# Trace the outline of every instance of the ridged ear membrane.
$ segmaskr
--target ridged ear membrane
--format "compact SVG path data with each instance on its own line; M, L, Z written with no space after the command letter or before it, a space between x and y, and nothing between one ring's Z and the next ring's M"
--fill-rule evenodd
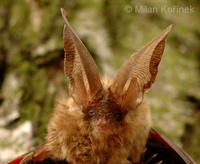
M161 59L165 46L165 41L170 30L171 30L172 26L171 24L170 26L165 29L161 34L140 50L130 57L122 66L118 72L115 78L111 87L110 88L110 95L114 100L116 102L120 105L121 105L123 110L128 110L136 108L142 101L145 92L150 89L151 85L154 83L158 69L158 65Z
M61 8L61 12L65 22L63 34L64 46L65 53L64 68L65 73L67 76L69 80L70 84L70 91L72 98L76 101L78 105L85 107L87 106L89 102L99 98L100 94L99 93L102 89L102 85L100 81L98 70L96 65L92 57L86 48L73 30L68 22L67 17L65 11Z

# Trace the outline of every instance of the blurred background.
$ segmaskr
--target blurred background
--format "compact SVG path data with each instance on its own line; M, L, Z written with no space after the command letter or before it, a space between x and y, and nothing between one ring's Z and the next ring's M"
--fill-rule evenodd
M179 1L167 0L154 0L150 1L144 0L89 0L85 1L71 0L59 0L55 1L41 0L18 0L14 1L0 0L0 162L12 158L27 151L45 141L46 128L56 101L60 98L68 98L68 83L63 71L63 59L64 55L63 48L62 32L64 22L59 9L62 7L67 11L70 23L86 46L97 63L101 74L105 73L113 77L123 62L129 58L129 56L141 48L147 43L162 32L168 25L173 24L173 28L169 35L162 61L159 66L159 71L156 82L147 94L151 107L153 121L152 126L165 136L169 138L185 150L195 161L200 163L200 61L200 0Z

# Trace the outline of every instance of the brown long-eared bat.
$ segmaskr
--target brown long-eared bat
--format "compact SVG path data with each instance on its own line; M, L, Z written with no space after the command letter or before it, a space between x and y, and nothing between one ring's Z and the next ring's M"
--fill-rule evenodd
M8 164L47 163L52 163L87 164L140 164L165 163L170 164L195 163L186 153L160 134L151 128L151 121L150 112L147 101L144 95L155 81L158 70L158 66L165 48L165 42L172 26L167 27L163 32L144 47L131 56L122 66L113 80L107 77L100 81L99 71L92 57L86 48L68 22L65 11L61 8L61 12L65 22L63 34L65 56L64 63L64 71L69 81L70 86L69 88L71 97L67 100L61 101L56 104L55 109L47 129L46 143L23 155L8 163Z

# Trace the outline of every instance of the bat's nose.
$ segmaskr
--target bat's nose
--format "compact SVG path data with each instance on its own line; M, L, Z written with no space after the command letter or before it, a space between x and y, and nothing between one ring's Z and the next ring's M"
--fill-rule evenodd
M99 131L106 131L110 130L110 126L108 117L104 117L106 116L98 118L97 122L96 123L96 129Z
M105 125L108 124L108 120L110 120L105 116L103 117L99 117L97 121L97 126Z

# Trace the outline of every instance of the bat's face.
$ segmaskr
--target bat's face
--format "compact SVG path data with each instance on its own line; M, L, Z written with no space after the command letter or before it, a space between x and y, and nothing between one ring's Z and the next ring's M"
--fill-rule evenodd
M85 116L86 121L89 121L89 123L93 130L97 132L113 132L122 127L125 125L124 116L125 118L126 113L123 113L119 105L116 105L112 100L108 98L105 98L100 101L96 103L95 103L86 109L84 113L85 113L86 117Z

